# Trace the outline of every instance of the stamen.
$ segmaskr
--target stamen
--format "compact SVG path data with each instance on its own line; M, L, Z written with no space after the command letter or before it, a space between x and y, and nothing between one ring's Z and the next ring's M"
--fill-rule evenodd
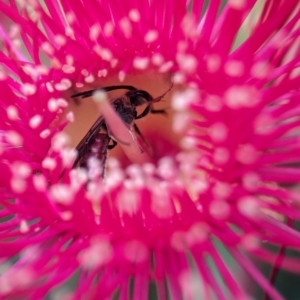
M142 149L139 143L130 127L124 123L109 103L107 99L107 94L102 91L97 91L93 96L94 101L98 104L99 109L104 118L111 135L111 137L117 141L130 161L140 164L153 161L152 160L146 149Z

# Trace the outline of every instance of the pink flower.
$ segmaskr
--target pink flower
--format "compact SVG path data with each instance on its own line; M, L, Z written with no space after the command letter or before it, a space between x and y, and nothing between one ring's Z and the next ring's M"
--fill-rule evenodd
M0 29L2 44L0 77L1 101L0 245L3 273L0 279L0 297L42 299L52 291L59 291L58 299L109 299L114 295L120 299L147 299L149 285L154 284L158 298L213 299L245 299L249 297L240 284L239 276L222 257L218 245L222 245L242 269L252 277L272 299L282 299L278 292L251 261L247 253L292 271L299 271L299 261L277 256L266 247L270 244L300 250L300 234L292 226L292 221L300 218L299 206L300 194L287 185L298 183L300 172L295 166L299 159L299 104L300 90L299 19L300 13L298 0L266 1L230 0L219 14L220 0L211 0L205 10L202 1L109 1L45 0L45 6L32 1L0 1L0 11L14 24ZM150 146L144 145L144 151L131 155L139 143L132 143L127 154L131 161L126 168L115 160L108 160L105 181L98 174L104 171L95 160L88 169L72 168L77 153L69 146L69 137L62 131L75 117L67 108L72 91L91 89L111 80L113 85L132 80L142 82L147 78L154 87L149 93L159 97L160 82L167 76L172 77L162 90L174 83L171 105L174 111L171 133L165 134L163 126L152 135L145 135ZM112 132L124 131L125 125L114 125L120 120L105 100L98 104ZM75 277L77 281L73 290L58 289ZM212 264L218 270L226 289L220 283L213 271ZM173 134L180 136L180 145L173 146Z

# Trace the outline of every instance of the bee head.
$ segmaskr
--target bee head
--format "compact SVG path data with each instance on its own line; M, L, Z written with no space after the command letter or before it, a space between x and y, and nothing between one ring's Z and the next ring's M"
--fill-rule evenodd
M130 100L133 105L138 106L145 104L146 104L153 101L153 97L147 92L143 90L138 90L134 91L130 91L126 93L126 96L129 97Z

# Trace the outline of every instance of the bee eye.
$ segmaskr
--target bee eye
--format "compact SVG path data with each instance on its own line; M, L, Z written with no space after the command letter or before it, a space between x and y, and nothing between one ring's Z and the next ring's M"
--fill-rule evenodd
M141 97L145 97L145 93L142 91L138 91L134 94L137 96Z
M152 96L147 92L142 90L138 91L135 92L136 97L143 98L145 102L150 102L152 100ZM141 98L140 100L142 100Z

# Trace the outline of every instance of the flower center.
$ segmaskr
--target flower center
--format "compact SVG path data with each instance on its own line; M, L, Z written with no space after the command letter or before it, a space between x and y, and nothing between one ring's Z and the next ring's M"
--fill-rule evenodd
M172 94L176 89L174 86L161 100L153 104L154 110L165 110L167 114L154 114L150 112L142 118L134 120L134 122L141 134L138 136L139 140L143 140L147 146L146 150L154 162L164 156L170 155L172 156L177 152L179 139L178 135L174 133L172 129L173 113L170 101ZM169 76L158 74L154 72L147 72L146 74L140 75L128 75L122 83L115 77L104 78L96 82L86 84L84 87L76 89L72 94L79 92L110 86L127 85L133 86L139 90L147 91L154 99L165 93L171 87L171 81ZM65 132L69 134L71 138L71 146L75 148L91 128L96 120L102 115L92 97L82 99L78 98L72 99L69 104L69 108L74 114L75 122L71 123L66 127ZM117 157L125 166L131 163L139 163L138 158L126 156L121 146L118 146L108 151L109 157ZM123 97L127 91L123 88L107 92L107 96L110 102ZM146 109L147 103L136 107L138 117ZM109 131L113 132L118 129L113 127L118 125L108 125ZM115 139L120 145L123 142L117 138ZM138 135L135 128L133 134Z

